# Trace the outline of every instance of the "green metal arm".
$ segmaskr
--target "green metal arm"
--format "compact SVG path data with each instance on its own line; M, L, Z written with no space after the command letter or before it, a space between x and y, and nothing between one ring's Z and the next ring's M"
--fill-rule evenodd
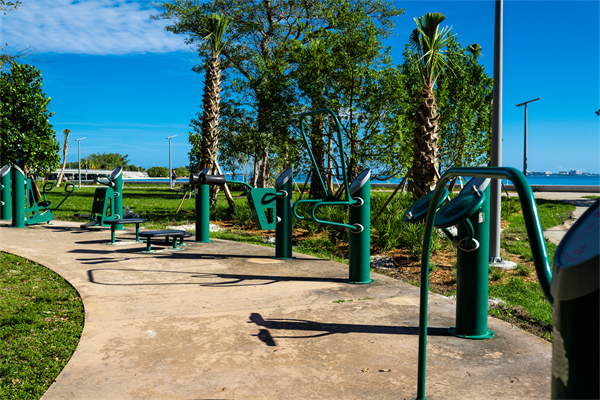
M309 142L307 136L304 131L304 119L307 117L322 114L329 114L336 124L339 144L341 166L343 173L343 181L347 199L351 199L349 188L343 145L341 130L341 126L335 113L330 109L329 108L306 112L300 115L300 124L301 132L312 162L313 166L318 173L319 181L323 190L323 192L327 194L327 198L331 199L336 197L327 190L315 159Z
M226 180L225 182L231 184L237 184L244 185L248 188L245 190L250 190L254 189L251 185L243 181L230 180Z
M498 179L508 179L512 181L517 191L521 205L537 274L540 281L540 285L549 303L553 305L553 298L550 292L552 277L552 271L544 239L543 232L535 203L535 198L526 177L517 169L510 167L488 167L470 168L462 167L449 170L441 177L432 196L426 220L421 262L421 279L419 329L418 380L417 399L425 399L426 355L426 343L428 300L428 285L429 257L431 249L431 240L435 220L436 206L448 181L455 176L465 176Z
M72 183L66 183L65 186L65 192L69 193L62 199L62 200L57 207L51 209L51 211L54 211L59 209L62 205L75 190L75 185ZM71 187L71 189L69 192L68 188Z
M111 178L107 175L99 174L94 179L94 180L96 183L110 187L114 187L114 183ZM106 178L108 181L108 183L103 182L98 180L100 179L98 178Z
M55 182L46 182L43 187L42 193L44 201L47 201L46 194L46 193L51 191L54 187L55 186ZM49 184L51 188L47 189L47 187Z
M305 200L300 200L295 203L293 209L294 216L299 219L302 220L314 222L324 225L333 226L351 230L355 232L361 230L358 226L330 221L321 220L316 217L315 213L316 209L320 206L326 205L343 206L348 206L359 203L358 199L352 202L340 201L326 201L319 199L307 199ZM298 214L296 209L298 205L304 203L315 203L311 210L311 214L312 218L303 217Z

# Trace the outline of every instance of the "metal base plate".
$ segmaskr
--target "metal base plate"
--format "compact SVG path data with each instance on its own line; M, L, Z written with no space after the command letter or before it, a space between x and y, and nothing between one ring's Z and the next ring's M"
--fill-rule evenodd
M482 335L467 335L460 333L457 332L456 327L451 327L453 328L448 329L448 332L453 335L462 338L480 340L490 339L494 337L495 337L495 333L491 330L487 330L487 333Z
M108 245L128 245L132 244L145 243L142 241L137 241L133 240L135 241L119 241L112 243L114 242L106 242L103 244Z
M176 249L170 248L166 249L164 249L145 251L147 250L140 251L140 253L159 253L166 252L181 251L186 249L178 248Z
M344 282L354 284L369 284L374 282L374 280L372 279L366 280L368 281L360 282L352 281L348 279L345 279Z
M490 259L489 264L490 268L491 267L506 269L515 269L517 264L511 261L504 260L500 257L497 257L495 258Z

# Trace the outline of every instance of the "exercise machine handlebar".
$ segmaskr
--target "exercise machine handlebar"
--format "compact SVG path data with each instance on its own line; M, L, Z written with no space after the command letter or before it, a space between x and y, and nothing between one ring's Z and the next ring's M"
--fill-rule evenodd
M66 183L64 187L64 190L67 194L62 200L55 208L51 208L51 211L55 211L59 209L62 205L74 191L76 186L72 183ZM55 182L48 182L43 186L43 190L44 200L46 199L46 193L52 190L54 187ZM50 189L46 189L46 188L48 184L52 184L51 185Z
M363 228L359 225L348 224L331 221L327 221L318 219L315 214L317 208L324 205L345 206L353 206L362 202L361 198L356 198L351 200L353 202L343 201L327 201L320 199L313 199L299 200L294 204L293 211L295 217L301 220L315 222L324 225L343 228L355 233L361 232ZM298 214L297 209L298 205L305 204L314 204L311 209L311 217L303 217Z
M107 175L101 174L98 175L94 177L94 181L99 184L104 185L110 187L114 187L115 185L114 181ZM109 181L108 182L104 182L99 180L99 178L105 178Z

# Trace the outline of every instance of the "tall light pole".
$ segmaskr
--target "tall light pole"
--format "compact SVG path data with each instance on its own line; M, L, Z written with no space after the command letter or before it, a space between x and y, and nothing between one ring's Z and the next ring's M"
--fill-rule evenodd
M493 114L491 144L491 159L490 166L494 167L498 167L502 166L502 102L503 58L503 0L495 0L494 58L493 79L494 77L493 94ZM490 186L490 223L489 256L490 266L502 268L513 268L517 265L511 261L503 260L500 254L501 193L501 180L492 178Z
M173 186L172 173L171 152L171 138L175 137L178 135L173 135L165 138L169 140L169 177L170 187L172 190Z
M541 97L535 99L519 104L515 105L518 107L525 106L524 111L524 148L523 169L523 173L527 178L527 104L541 99Z
M138 162L137 167L138 173L139 171L139 159L136 158L137 162Z
M78 142L78 174L79 182L78 187L81 188L81 172L80 153L80 141L86 139L86 137L84 137L82 138L76 139L74 140Z

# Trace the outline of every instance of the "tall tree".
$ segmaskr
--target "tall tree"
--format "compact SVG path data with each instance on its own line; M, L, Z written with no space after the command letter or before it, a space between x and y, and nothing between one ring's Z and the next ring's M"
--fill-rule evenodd
M59 144L49 119L54 113L48 111L48 104L50 100L42 90L42 81L41 72L34 67L29 65L12 64L10 72L2 72L0 78L0 90L2 97L0 104L0 158L3 163L12 163L16 164L25 171L35 174L42 175L58 167L59 163Z
M204 3L188 0L175 0L160 5L164 13L154 18L169 18L175 23L167 28L171 32L188 35L187 43L197 43L201 46L201 31L202 17L216 11L225 15L233 21L227 35L228 47L222 51L223 58L222 62L231 78L224 89L221 118L222 132L221 140L229 143L221 152L235 154L244 153L254 157L255 183L258 187L266 185L270 176L270 163L275 160L278 169L292 165L298 158L298 149L293 134L297 126L294 118L299 114L298 94L295 82L297 70L290 59L290 52L295 43L305 44L320 36L324 32L336 29L338 19L354 2L343 0L284 0L280 1L256 0L249 1L231 0L218 0ZM363 5L363 14L375 19L389 11L391 3L384 0L366 0L358 3Z
M448 64L445 51L449 39L448 34L450 29L446 27L440 29L441 22L445 20L445 16L440 13L428 13L415 20L417 27L410 35L409 41L415 52L414 62L416 63L422 83L421 90L419 94L419 103L415 114L416 122L416 128L414 134L414 152L412 169L413 185L416 195L420 196L434 189L435 185L438 165L438 121L439 117L434 90L434 86L439 75Z
M204 39L208 44L209 57L206 63L205 72L203 103L203 111L201 121L193 121L194 126L200 125L201 129L201 161L199 169L209 168L211 174L215 174L219 170L217 161L218 151L221 81L221 70L219 56L225 45L223 37L229 21L227 17L213 13L203 25L204 29ZM194 134L190 132L190 142L193 147L190 153L198 153L198 148L194 147L199 141L197 130ZM211 186L210 195L210 200L212 204L216 203L218 186ZM235 206L233 200L229 194L228 199L231 206ZM194 154L193 159L199 159L198 155Z
M68 138L70 133L70 129L64 129L63 132L65 136L65 139L63 149L63 161L60 174L59 174L56 185L58 188L61 184L64 176L64 171L66 166L68 150Z

